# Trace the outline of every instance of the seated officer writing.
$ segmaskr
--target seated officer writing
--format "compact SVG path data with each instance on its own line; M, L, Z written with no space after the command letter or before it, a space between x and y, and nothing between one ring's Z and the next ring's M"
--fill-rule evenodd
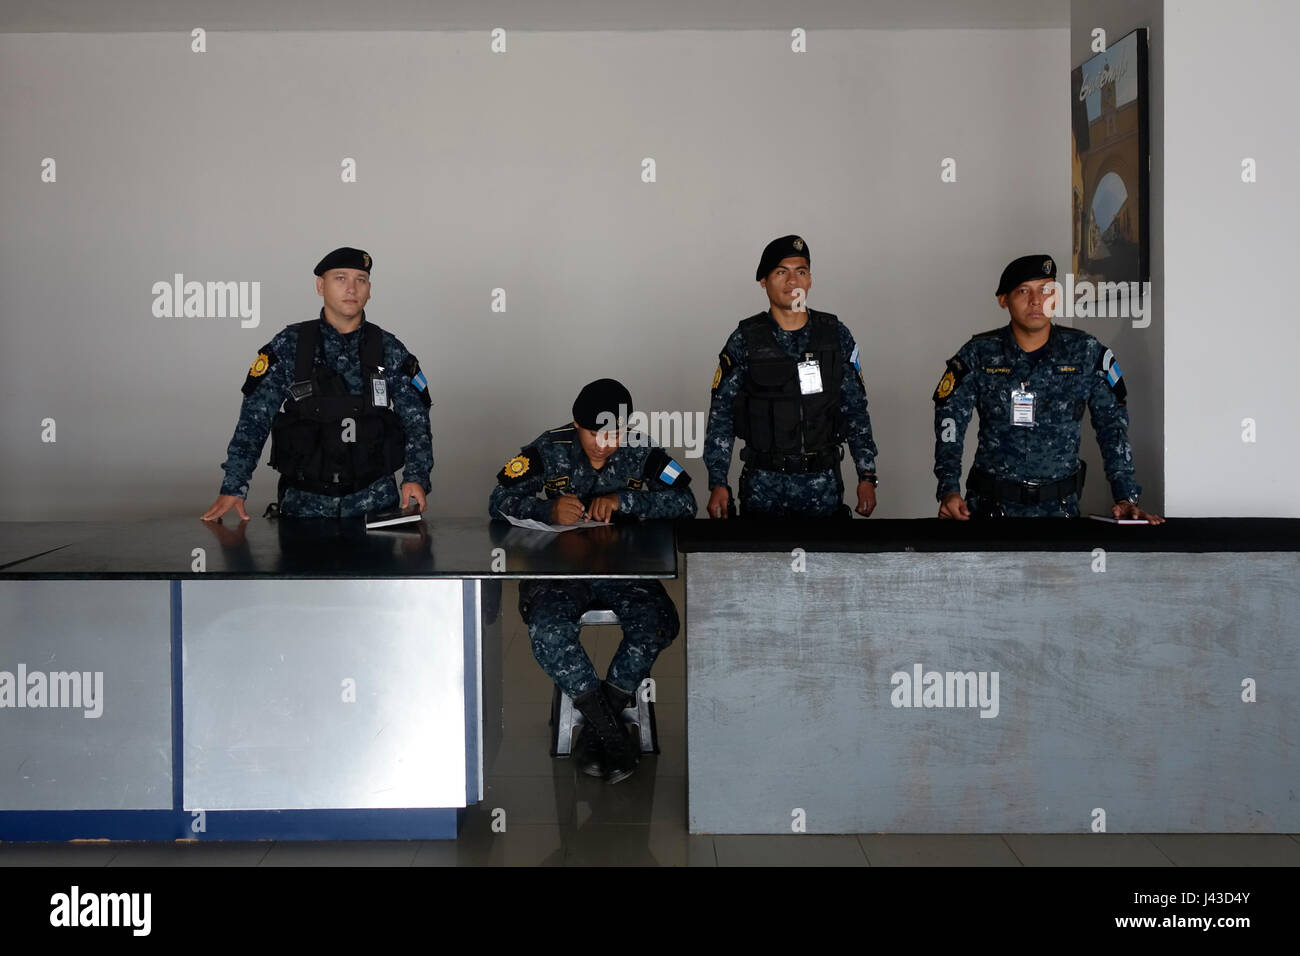
M431 404L427 382L416 359L397 338L367 320L363 309L370 297L371 256L360 250L345 247L332 251L315 267L316 290L325 302L318 319L288 326L260 350L245 379L240 416L223 465L226 475L217 500L201 517L215 521L233 507L242 521L249 518L244 506L250 480L267 437L271 435L270 465L281 473L277 497L282 515L305 517L350 517L397 506L400 498L392 473L405 466L400 502L404 509L412 499L424 511L433 461L428 410Z
M1079 516L1079 494L1083 486L1084 463L1078 459L1083 411L1089 408L1114 499L1112 516L1161 523L1162 517L1144 512L1137 505L1139 491L1127 431L1126 386L1113 353L1085 331L1051 324L1057 290L1055 261L1040 254L1017 258L1003 270L995 297L1010 316L1009 325L973 336L951 360L934 393L935 462L941 518ZM977 449L964 501L959 489L964 435L976 406L980 415Z
M624 730L618 715L627 707L661 651L672 642L679 630L678 615L662 584L656 580L529 580L520 583L520 612L529 629L532 650L540 666L571 699L585 720L573 753L584 773L615 783L631 775L639 759L639 746ZM573 405L573 422L544 432L505 464L490 497L489 511L492 518L515 517L568 525L582 520L609 521L616 515L632 519L693 517L697 509L688 474L666 453L635 433L620 434L614 423L633 406L627 388L612 379L601 379L584 387ZM624 632L603 684L579 639L579 618L587 609L613 609Z

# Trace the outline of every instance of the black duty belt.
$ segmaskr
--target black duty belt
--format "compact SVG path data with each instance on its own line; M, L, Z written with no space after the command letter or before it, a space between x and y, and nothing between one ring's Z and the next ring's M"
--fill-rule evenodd
M375 481L384 476L382 473L363 480L353 480L329 483L297 478L282 475L280 479L277 497L282 500L285 488L292 488L315 494L333 497L340 497L366 489Z
M746 447L741 450L740 457L745 464L758 469L789 473L803 473L827 470L836 467L843 457L843 448L841 444L816 452L788 455L772 452L758 452Z
M1086 462L1079 461L1079 467L1074 473L1060 480L1049 482L1021 481L997 478L987 472L973 467L967 479L967 493L986 495L1003 501L1026 505L1034 505L1046 501L1060 500L1082 491L1086 474Z

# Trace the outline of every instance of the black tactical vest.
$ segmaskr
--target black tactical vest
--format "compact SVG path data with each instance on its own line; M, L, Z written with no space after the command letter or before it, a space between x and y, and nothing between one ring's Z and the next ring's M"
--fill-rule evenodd
M830 314L808 310L812 327L807 352L794 359L779 348L772 330L773 320L767 311L740 322L746 346L747 376L733 408L736 435L746 441L748 450L758 454L755 464L771 455L804 455L835 450L844 441L845 429L840 410L844 357L839 342L837 320ZM819 362L822 387L821 393L801 395L797 364L810 355Z
M320 343L320 319L299 323L294 379L289 396L272 422L270 465L284 476L283 483L311 492L339 496L360 490L384 475L393 475L405 462L405 434L380 368L383 360L383 330L366 320L361 327L360 357L363 373L362 395L350 395L343 375L315 360ZM355 423L345 429L345 418ZM382 387L376 396L375 380Z

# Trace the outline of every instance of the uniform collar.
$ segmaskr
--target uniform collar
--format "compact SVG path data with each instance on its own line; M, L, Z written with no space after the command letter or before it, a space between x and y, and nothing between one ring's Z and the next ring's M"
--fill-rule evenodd
M1014 336L1012 323L1009 321L1002 331L1002 340L1005 354L1008 360L1018 356L1024 356L1029 354L1022 349ZM1058 334L1056 322L1051 322L1049 328L1049 336L1045 345L1048 350L1046 354L1050 357L1056 357L1062 337Z
M617 472L617 467L629 446L621 445L606 461L602 468L596 469L591 463L582 447L581 440L575 430L570 451L570 460L571 468L575 469L580 466L584 466L598 477L613 469Z
M318 320L324 336L330 336L337 339L343 339L350 340L366 326L366 318L364 310L362 312L362 320L356 329L349 333L341 333L325 319L323 306L318 314Z
M787 334L793 335L805 332L811 328L814 316L818 313L815 310L807 309L808 320L800 328L793 330L786 330L776 321L770 308L759 314L761 314L767 318L772 331L777 332L783 332Z

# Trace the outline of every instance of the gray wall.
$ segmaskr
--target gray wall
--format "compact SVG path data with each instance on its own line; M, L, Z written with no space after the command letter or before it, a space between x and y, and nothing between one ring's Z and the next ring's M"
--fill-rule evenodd
M3 520L199 514L215 497L248 363L279 328L317 313L310 268L326 250L345 243L367 248L376 259L370 318L394 332L423 360L434 397L434 514L481 514L500 463L544 428L566 421L575 390L601 374L622 377L643 409L705 411L717 352L737 321L766 305L751 276L763 243L782 233L802 232L814 253L811 306L839 313L860 341L880 456L880 516L933 515L931 393L946 360L970 334L1005 322L991 295L1001 266L1016 254L1044 249L1063 259L1069 250L1068 30L813 31L807 54L791 55L785 32L511 33L507 55L492 55L480 33L209 33L207 54L191 53L187 34L0 35L0 282ZM261 282L261 326L244 329L237 318L153 318L151 286L180 272L189 280ZM1160 356L1118 347L1132 380L1151 380ZM274 494L274 474L262 465L253 480L249 507L259 511ZM1158 421L1153 396L1134 399L1134 420ZM339 183L342 157L358 160L359 183ZM640 160L657 159L658 183L640 183ZM958 182L940 183L939 162L956 157ZM492 288L507 289L508 312L489 311ZM57 160L57 184L40 182L42 158ZM57 443L40 441L42 418L57 420ZM699 493L706 495L703 464L688 460Z
M1291 271L1300 255L1296 216L1300 201L1296 170L1300 141L1291 76L1292 40L1300 31L1300 7L1291 2L1238 1L1226 16L1219 4L1182 0L1166 3L1165 216L1167 274L1166 401L1171 413L1166 424L1168 508L1177 514L1300 516L1294 478L1300 465L1300 430L1296 418L1296 360L1300 347ZM1248 156L1257 162L1257 183L1243 183L1241 162ZM1256 442L1242 442L1242 421L1248 417L1256 421Z
M1158 513L1165 512L1165 404L1165 260L1164 227L1165 192L1164 175L1164 57L1163 0L1071 0L1071 68L1092 57L1092 29L1104 28L1108 47L1139 27L1148 28L1150 173L1149 178L1150 277L1151 285L1150 325L1136 329L1131 319L1109 318L1078 319L1070 323L1093 334L1114 351L1128 381L1130 432L1138 480L1142 487L1142 506ZM1101 511L1108 503L1101 457L1095 441L1084 441L1083 455L1095 480L1089 481L1091 511Z

